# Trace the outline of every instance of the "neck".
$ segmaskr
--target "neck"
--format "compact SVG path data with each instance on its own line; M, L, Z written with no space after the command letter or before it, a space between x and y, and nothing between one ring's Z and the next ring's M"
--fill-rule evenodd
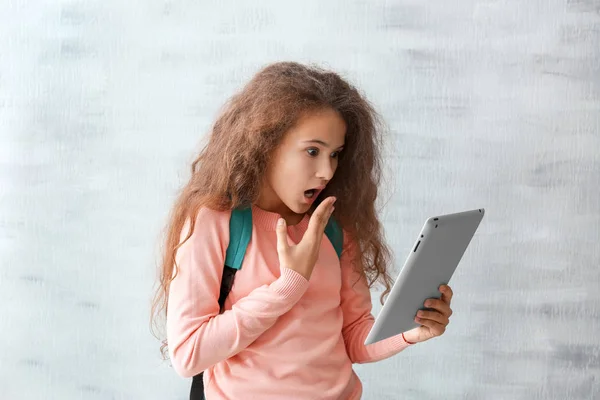
M259 208L265 211L278 214L286 221L287 226L293 226L298 224L303 219L305 214L299 214L294 212L282 203L278 205L273 204L269 204L265 202L257 201L254 205Z

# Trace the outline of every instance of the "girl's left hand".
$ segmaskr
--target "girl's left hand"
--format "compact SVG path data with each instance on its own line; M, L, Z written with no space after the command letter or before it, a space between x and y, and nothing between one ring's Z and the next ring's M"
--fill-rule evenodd
M424 306L432 310L431 311L419 310L415 319L416 322L422 325L404 333L404 337L407 342L414 343L422 342L441 335L444 333L449 323L449 317L453 314L450 305L453 294L452 289L447 285L441 285L439 289L442 294L440 299L431 298L424 301Z

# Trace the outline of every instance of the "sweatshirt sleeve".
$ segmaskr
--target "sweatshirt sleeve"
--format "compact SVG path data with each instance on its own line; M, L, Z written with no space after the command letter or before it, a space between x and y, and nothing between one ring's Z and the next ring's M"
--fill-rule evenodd
M363 345L375 319L372 313L372 303L370 291L364 271L357 272L355 266L357 262L356 249L357 243L344 231L344 250L340 261L342 273L341 305L343 313L343 325L342 332L348 354L353 363L367 363L379 361L390 357L410 346L403 338L401 333L387 339L368 345Z
M176 257L178 270L170 285L167 307L167 339L170 358L175 371L183 377L192 377L221 361L233 356L248 346L276 322L277 318L291 309L307 290L308 282L303 276L283 266L281 276L268 285L258 287L246 296L235 303L231 309L219 314L218 299L226 251L229 241L229 224L230 212L221 212L203 208L199 213L196 221L194 233L179 249ZM181 236L182 242L189 231L189 220L182 230Z

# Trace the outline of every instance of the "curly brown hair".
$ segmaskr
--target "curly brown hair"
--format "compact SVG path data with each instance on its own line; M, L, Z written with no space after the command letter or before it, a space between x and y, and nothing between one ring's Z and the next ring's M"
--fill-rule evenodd
M262 180L272 155L286 133L304 113L330 108L337 111L347 124L344 151L340 154L338 167L333 178L311 208L310 214L321 201L331 195L338 197L333 215L340 224L357 242L358 256L361 262L357 267L364 270L370 288L377 280L386 288L379 299L383 304L393 282L388 272L391 253L384 240L383 229L377 215L376 202L381 178L381 131L384 125L375 109L358 91L338 74L314 65L305 65L294 62L278 62L264 67L240 91L228 100L213 126L207 143L192 164L190 178L178 195L165 230L164 246L157 290L152 304L151 327L157 327L157 317L165 317L170 283L177 272L176 255L178 248L192 236L199 208L206 207L222 211L253 204L258 198ZM180 243L182 229L188 218L191 223L186 238ZM166 340L161 351L165 355Z

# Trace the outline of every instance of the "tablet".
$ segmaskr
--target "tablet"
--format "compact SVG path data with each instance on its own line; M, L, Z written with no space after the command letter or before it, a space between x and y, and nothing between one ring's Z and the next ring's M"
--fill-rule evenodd
M486 211L482 208L467 211L428 218L425 223L393 286L388 298L384 305L366 339L365 346L407 331L421 325L413 320L418 310L426 310L424 303L427 298L440 298L439 285L448 284L462 257L477 229Z

